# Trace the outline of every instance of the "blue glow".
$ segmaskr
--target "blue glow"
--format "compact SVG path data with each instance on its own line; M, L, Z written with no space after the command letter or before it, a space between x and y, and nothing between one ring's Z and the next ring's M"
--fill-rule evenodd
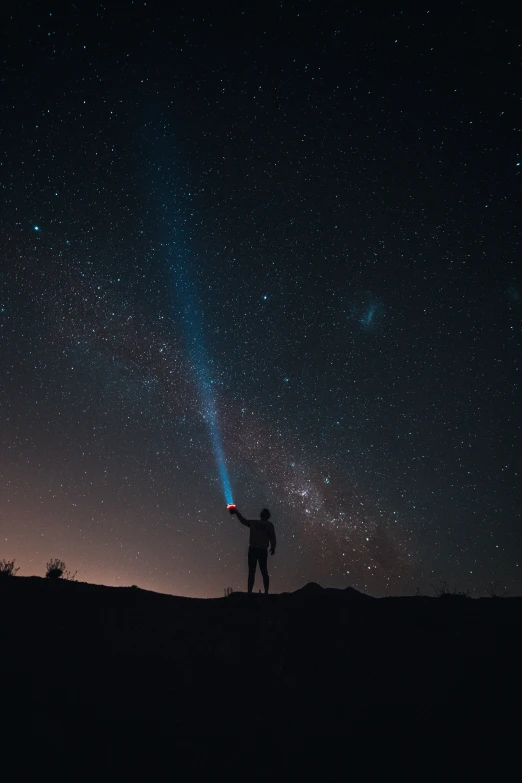
M385 308L383 303L379 298L374 296L371 292L366 292L356 292L351 303L350 312L351 317L355 319L364 331L372 332L382 325L384 317Z
M361 323L365 326L370 327L372 324L376 309L375 305L370 307L361 319Z
M183 321L186 329L192 367L198 388L202 411L209 433L220 480L225 500L227 505L232 504L233 500L232 490L225 457L214 391L214 384L210 369L210 363L205 344L201 306L196 305L197 299L195 286L190 279L186 264L180 261L173 269L180 302Z
M36 225L33 227L35 231L39 231L40 229L41 228L37 225Z

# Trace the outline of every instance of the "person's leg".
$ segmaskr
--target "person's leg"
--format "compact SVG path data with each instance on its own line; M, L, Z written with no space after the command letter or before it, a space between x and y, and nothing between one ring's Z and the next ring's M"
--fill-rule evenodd
M255 579L255 574L257 558L257 555L254 549L249 548L248 555L248 593L252 593L253 588Z
M268 594L269 590L269 577L267 565L268 550L259 550L258 556L260 569L262 574L265 594Z

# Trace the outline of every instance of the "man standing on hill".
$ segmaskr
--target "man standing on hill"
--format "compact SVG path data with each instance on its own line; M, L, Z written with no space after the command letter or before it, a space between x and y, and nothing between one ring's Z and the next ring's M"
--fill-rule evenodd
M248 556L248 593L252 593L255 579L256 566L258 562L263 579L265 595L269 593L269 577L267 565L268 547L270 543L271 556L275 554L276 540L275 532L273 524L269 521L270 517L270 512L267 508L261 511L259 520L246 520L239 511L234 507L230 512L236 515L242 524L250 528L250 538Z

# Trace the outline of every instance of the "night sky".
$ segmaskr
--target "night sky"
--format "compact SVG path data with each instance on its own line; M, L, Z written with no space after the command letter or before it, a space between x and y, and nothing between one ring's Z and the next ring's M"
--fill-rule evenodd
M43 575L49 558L61 557L80 580L201 597L223 595L223 588L246 589L247 530L228 514L214 447L220 438L236 504L248 518L269 507L278 537L277 555L269 560L272 591L294 590L310 580L332 587L352 586L375 595L411 594L444 580L453 588L483 595L493 581L511 594L522 592L520 397L522 270L519 224L522 175L522 31L504 4L362 4L317 2L127 3L19 3L6 12L1 98L0 455L0 558L15 559L22 575Z

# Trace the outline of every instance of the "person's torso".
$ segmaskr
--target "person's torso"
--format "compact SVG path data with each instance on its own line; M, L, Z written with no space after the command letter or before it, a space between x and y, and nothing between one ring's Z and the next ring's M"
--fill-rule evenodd
M252 520L250 526L250 546L257 548L268 548L270 541L269 530L271 523L267 521L259 520Z

